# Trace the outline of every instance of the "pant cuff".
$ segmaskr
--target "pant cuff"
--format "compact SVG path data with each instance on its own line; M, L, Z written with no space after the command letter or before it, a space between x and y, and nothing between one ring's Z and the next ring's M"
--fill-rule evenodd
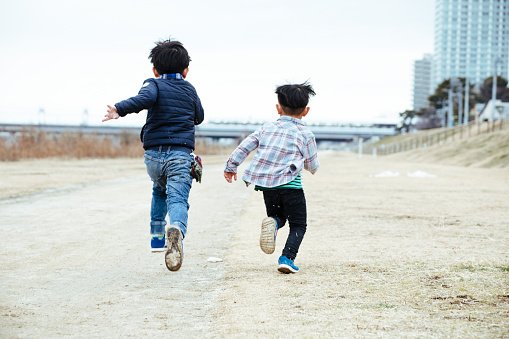
M165 229L166 221L151 221L150 226L150 233L153 235L162 235L165 233Z
M186 234L187 228L182 223L178 222L174 222L174 223L168 225L167 227L170 228L176 228L180 230L183 239L184 239Z

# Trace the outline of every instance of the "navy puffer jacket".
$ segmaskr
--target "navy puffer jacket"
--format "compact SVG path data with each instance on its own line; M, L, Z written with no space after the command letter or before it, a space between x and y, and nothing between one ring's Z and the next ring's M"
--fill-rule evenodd
M124 116L130 113L137 113L144 109L148 109L146 123L143 128L140 135L144 149L146 149L157 146L173 145L184 146L194 150L195 144L195 126L201 123L204 118L204 111L199 98L194 87L188 82L183 79L173 78L146 79L137 96L132 97L115 104L117 111L120 116Z

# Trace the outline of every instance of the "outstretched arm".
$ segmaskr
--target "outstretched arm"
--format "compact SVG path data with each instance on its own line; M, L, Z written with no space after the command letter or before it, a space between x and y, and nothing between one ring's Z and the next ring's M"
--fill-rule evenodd
M236 180L237 167L243 162L250 153L258 147L260 138L261 131L259 130L250 135L245 139L241 143L232 153L227 161L224 171L224 176L226 180L230 183L232 182L232 178Z
M102 121L107 121L113 119L117 119L126 115L130 113L137 113L144 109L147 109L153 106L157 99L157 93L158 93L156 84L152 81L148 80L144 82L144 83L137 96L135 96L117 103L113 106L108 105L107 113L104 117Z

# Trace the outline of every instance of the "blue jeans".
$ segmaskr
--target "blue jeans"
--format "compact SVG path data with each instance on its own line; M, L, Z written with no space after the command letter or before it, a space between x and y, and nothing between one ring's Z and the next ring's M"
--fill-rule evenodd
M169 221L171 225L181 230L183 237L185 237L187 229L188 213L189 206L188 199L192 183L192 177L190 172L193 159L192 155L184 151L178 150L172 150L171 147L165 147L161 150L145 150L144 159L148 174L153 182L151 209L151 234L154 236L163 236L166 223L165 219L167 214L169 214Z

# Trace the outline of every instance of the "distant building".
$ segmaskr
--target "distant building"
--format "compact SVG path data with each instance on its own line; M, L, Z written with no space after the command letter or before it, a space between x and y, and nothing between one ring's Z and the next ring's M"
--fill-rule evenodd
M481 112L479 118L482 121L488 121L497 120L504 120L509 119L509 102L503 102L500 100L495 100L495 106L493 110L493 100L490 100L484 107Z
M479 85L485 78L493 75L494 63L498 58L498 74L509 79L509 0L436 0L435 9L435 43L433 61L433 77L432 82L434 87L446 79L453 77L467 77L470 83Z
M413 110L417 111L423 108L428 107L428 96L433 92L432 85L432 54L425 54L423 58L415 61L413 71Z

